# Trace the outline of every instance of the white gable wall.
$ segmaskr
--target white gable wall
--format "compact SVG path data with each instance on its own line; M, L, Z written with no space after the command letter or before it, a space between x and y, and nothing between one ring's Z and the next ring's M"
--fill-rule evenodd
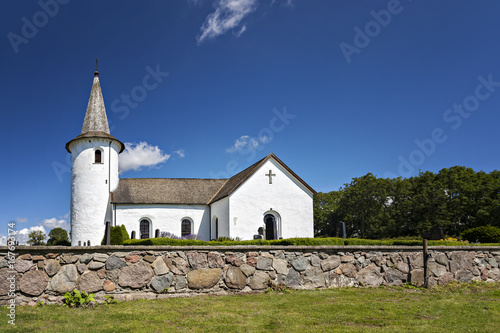
M199 239L204 240L209 240L209 228L210 224L209 207L206 205L123 205L119 204L115 206L115 223L117 226L124 224L130 237L132 231L136 232L136 239L140 238L140 220L145 219L151 221L150 228L150 237L155 237L155 229L160 229L161 232L166 231L181 237L181 221L185 218L192 219L194 226L193 231L197 234Z
M313 195L309 190L279 164L270 158L266 163L262 166L229 197L229 223L230 237L239 237L245 240L253 238L259 227L264 226L264 215L271 210L279 214L281 222L281 230L278 230L278 237L288 238L297 237L314 237L313 218ZM272 184L269 184L269 177L264 175L269 173L270 169L276 176L272 178Z
M228 222L229 218L229 199L230 198L226 197L216 202L211 205L211 239L217 238L216 232L215 221L216 217L218 220L218 235L219 237L223 236L228 237L230 235Z

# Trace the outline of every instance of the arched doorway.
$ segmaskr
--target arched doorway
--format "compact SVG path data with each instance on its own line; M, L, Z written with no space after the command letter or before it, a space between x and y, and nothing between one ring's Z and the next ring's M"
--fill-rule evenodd
M266 230L265 231L265 238L268 240L273 239L277 239L277 235L276 220L275 216L271 214L267 214L264 218L265 226Z

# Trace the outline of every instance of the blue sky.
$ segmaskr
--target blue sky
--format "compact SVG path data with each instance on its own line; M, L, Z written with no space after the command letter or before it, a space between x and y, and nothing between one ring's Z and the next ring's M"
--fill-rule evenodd
M369 172L381 177L413 176L420 170L437 171L457 164L488 172L499 168L500 46L498 40L500 3L496 1L408 1L239 0L115 1L26 0L4 2L0 24L1 42L0 123L3 152L0 166L1 184L0 236L7 235L7 222L15 221L21 243L31 229L69 228L70 158L63 145L80 133L91 88L96 56L99 60L100 79L112 134L129 147L121 161L122 177L226 178L273 152L318 192L338 190L342 185Z

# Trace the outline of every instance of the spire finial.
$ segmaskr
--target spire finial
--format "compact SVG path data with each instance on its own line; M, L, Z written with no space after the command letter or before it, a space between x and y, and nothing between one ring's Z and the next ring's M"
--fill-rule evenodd
M99 75L98 68L98 60L96 57L96 69L94 73L95 76L98 76Z

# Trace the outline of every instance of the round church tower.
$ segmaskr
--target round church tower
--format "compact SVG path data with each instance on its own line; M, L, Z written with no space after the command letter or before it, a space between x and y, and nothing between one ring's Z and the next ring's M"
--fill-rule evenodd
M66 144L66 150L72 155L70 220L71 228L71 246L85 245L100 245L104 235L106 221L112 221L112 211L110 201L110 193L116 189L119 181L118 174L118 155L125 149L124 144L110 134L104 103L99 80L99 74L96 70L81 134Z

